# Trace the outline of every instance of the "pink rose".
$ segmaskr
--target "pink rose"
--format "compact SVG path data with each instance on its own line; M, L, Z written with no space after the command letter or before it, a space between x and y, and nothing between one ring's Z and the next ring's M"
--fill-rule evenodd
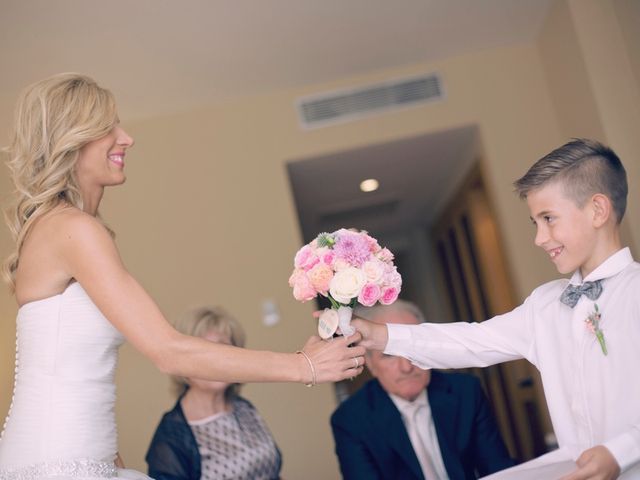
M372 283L367 283L363 288L360 293L358 297L358 302L362 305L368 307L372 306L379 300L381 293L380 287L376 284Z
M334 274L333 269L329 266L323 263L319 263L306 273L314 289L325 296L329 290L329 286Z
M402 279L401 275L397 272L397 268L394 266L388 266L384 275L383 282L384 286L393 287L399 290L402 284Z
M302 270L306 271L310 270L315 264L319 263L319 260L315 253L314 249L308 245L304 245L297 253L294 260L294 264L295 268L304 269Z
M332 266L335 259L335 254L332 250L327 247L321 247L315 250L315 254L318 258L320 262L326 265Z
M293 273L289 279L289 285L293 287L293 294L295 299L302 302L310 300L316 297L317 293L311 282L303 270L297 268Z
M385 305L389 305L396 301L398 297L399 293L399 289L392 287L387 287L382 290L381 296L379 300L381 304Z
M333 266L336 257L334 252L332 250L328 250L324 255L322 255L321 259L323 263L329 266Z
M367 234L364 234L365 238L367 241L369 245L370 252L374 253L378 252L382 249L381 248L376 239L372 237Z
M294 269L294 270L289 278L288 282L290 287L293 287L296 282L298 277L305 272L300 269Z
M393 253L389 250L387 248L383 248L376 254L377 258L386 263L393 261L394 257Z

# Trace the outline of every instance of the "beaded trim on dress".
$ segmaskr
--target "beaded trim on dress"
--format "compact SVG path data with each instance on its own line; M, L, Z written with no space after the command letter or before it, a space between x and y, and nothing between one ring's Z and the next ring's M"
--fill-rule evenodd
M77 477L110 478L117 477L117 468L113 462L103 462L92 460L75 460L71 461L57 461L41 463L17 469L0 469L0 480L35 480L40 478L54 476Z

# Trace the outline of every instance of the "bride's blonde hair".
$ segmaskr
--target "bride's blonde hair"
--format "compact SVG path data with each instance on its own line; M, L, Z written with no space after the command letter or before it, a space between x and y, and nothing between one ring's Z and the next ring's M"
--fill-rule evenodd
M62 203L82 209L83 204L74 169L79 151L83 146L108 134L118 121L114 97L111 92L101 87L91 78L73 72L53 76L28 86L20 96L16 108L14 128L9 146L4 149L9 156L8 165L15 188L14 202L5 212L5 218L15 242L15 249L3 264L2 274L13 290L15 286L15 272L18 266L20 251L24 241L35 221Z

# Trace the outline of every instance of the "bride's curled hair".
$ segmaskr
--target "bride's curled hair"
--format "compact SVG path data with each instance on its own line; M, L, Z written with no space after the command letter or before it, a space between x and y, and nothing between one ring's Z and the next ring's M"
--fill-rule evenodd
M118 121L114 97L111 92L101 87L90 77L73 73L66 73L53 76L29 86L20 95L16 109L14 127L9 146L4 149L9 156L8 165L15 188L14 202L5 212L5 218L15 241L15 249L3 264L2 273L13 290L15 270L18 266L20 250L29 230L37 219L62 203L83 209L82 200L74 170L79 151L83 146L108 134Z

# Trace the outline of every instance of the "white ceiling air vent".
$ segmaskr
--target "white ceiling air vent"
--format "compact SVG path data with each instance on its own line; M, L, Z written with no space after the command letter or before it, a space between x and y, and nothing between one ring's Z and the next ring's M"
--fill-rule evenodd
M398 110L411 106L415 106L442 99L444 95L440 77L436 74L431 74L404 78L362 87L346 89L302 97L296 102L301 123L304 129L316 128L341 123L366 117L383 112Z

